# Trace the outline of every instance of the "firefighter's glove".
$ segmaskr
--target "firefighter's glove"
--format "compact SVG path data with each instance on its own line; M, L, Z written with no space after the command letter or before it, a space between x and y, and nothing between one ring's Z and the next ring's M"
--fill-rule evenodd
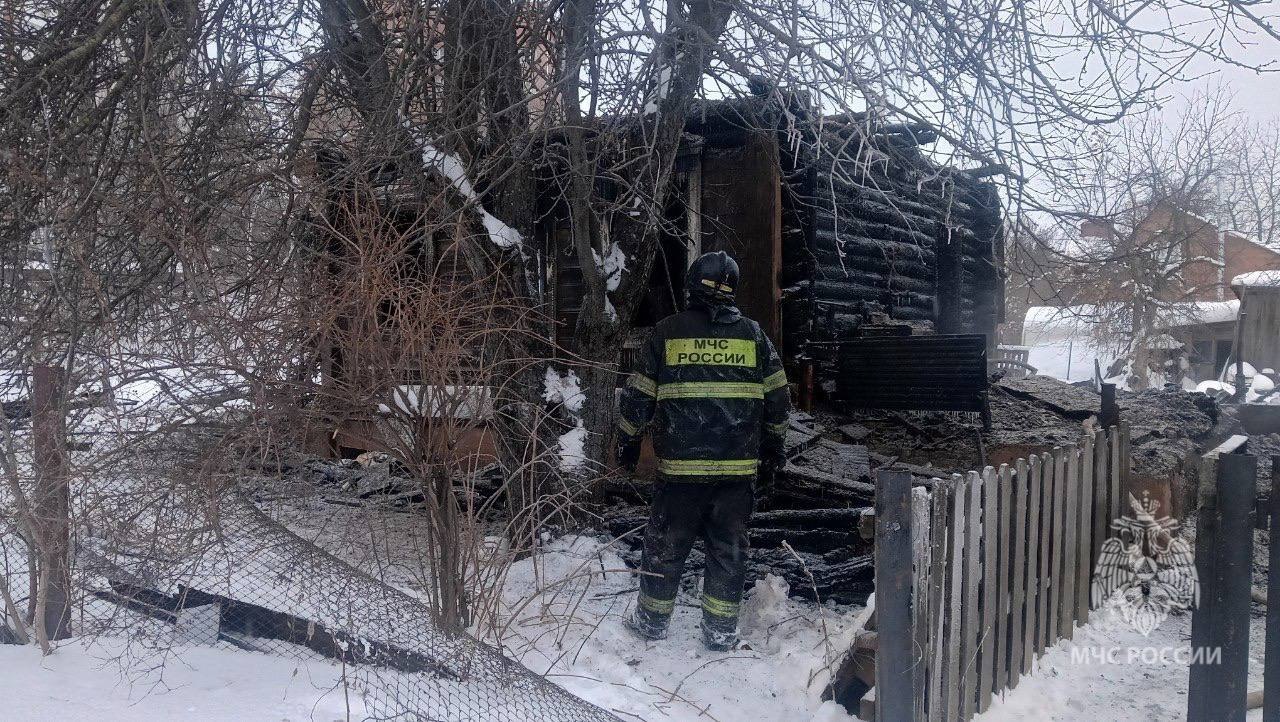
M620 434L618 438L618 443L616 453L617 462L620 467L629 473L634 473L636 469L641 449L641 438Z
M769 504L774 493L776 479L782 465L778 458L770 456L762 459L757 475L755 489L755 499L757 505Z

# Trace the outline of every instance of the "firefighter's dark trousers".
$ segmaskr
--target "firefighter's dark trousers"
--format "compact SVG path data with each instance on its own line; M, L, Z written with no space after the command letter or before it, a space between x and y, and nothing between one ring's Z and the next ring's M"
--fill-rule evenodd
M736 629L740 601L742 596L748 546L747 523L753 506L753 490L751 480L715 483L677 483L660 481L656 483L649 522L645 531L642 570L653 573L641 575L638 611L646 626L654 630L664 630L672 612L686 557L697 537L703 538L706 554L702 602L704 628L731 633Z

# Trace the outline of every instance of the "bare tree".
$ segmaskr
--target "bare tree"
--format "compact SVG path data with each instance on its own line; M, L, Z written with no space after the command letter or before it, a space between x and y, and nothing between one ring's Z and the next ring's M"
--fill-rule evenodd
M822 138L826 118L870 125L891 117L928 125L962 161L1009 172L1011 203L1023 197L1016 179L1060 170L1082 128L1108 123L1141 106L1193 56L1229 58L1233 43L1252 33L1276 40L1273 21L1247 0L1229 0L1213 7L1163 0L1137 10L1102 4L911 3L708 0L570 0L564 3L483 0L413 3L385 0L111 2L9 0L0 23L0 259L6 315L1 354L20 393L37 365L62 367L70 399L90 393L110 404L121 388L152 383L171 404L163 429L215 429L222 440L296 439L297 421L332 421L383 407L397 420L394 450L431 495L437 612L454 625L466 616L468 591L458 582L474 527L451 479L464 471L450 445L472 425L434 407L440 388L491 388L496 443L508 477L513 538L533 540L542 507L560 511L583 486L581 477L607 466L619 352L650 277L677 158L695 102L757 92L775 101L789 124L811 124L793 137ZM552 349L540 226L557 213L566 219L586 292L573 355ZM544 457L560 432L544 414L546 367L556 357L579 365L587 399L580 412L591 464L562 484ZM0 522L39 547L31 509L30 432L15 426L3 439L11 479ZM73 516L81 483L102 472L105 461L70 470ZM109 459L137 447L139 435L121 436ZM1170 27L1175 10L1196 14L1195 26ZM117 410L137 422L144 412L121 401ZM418 404L396 405L411 387L419 388ZM465 407L471 393L446 394ZM394 374L413 365L413 381Z
M1229 174L1221 181L1220 192L1224 201L1219 220L1223 226L1237 230L1273 248L1280 247L1280 120L1272 119L1268 121L1246 123L1240 130L1245 140Z
M1249 215L1248 198L1267 194L1265 176L1256 185L1248 182L1247 159L1267 156L1248 127L1230 107L1230 94L1220 88L1189 97L1176 116L1146 113L1124 121L1113 128L1093 132L1070 167L1072 180L1056 188L1057 204L1053 221L1023 228L1018 245L1024 252L1011 254L1031 300L1069 308L1066 313L1086 315L1099 345L1122 351L1109 376L1123 376L1132 387L1143 387L1154 370L1152 348L1177 342L1167 336L1168 328L1197 321L1198 302L1225 299L1220 229L1231 227L1230 219Z

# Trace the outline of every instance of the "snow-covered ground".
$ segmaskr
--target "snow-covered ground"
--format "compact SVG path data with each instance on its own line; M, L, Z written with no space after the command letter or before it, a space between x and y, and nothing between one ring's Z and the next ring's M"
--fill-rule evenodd
M342 686L342 667L324 660L299 660L222 648L192 647L176 649L161 671L152 667L160 658L144 658L122 670L119 659L138 650L119 638L102 638L88 645L75 641L64 643L51 655L43 658L35 646L0 645L0 699L4 700L0 718L14 722L44 722L50 720L90 720L94 722L160 720L270 722L285 720L339 720L364 718L365 712L360 695Z
M728 653L710 653L701 646L696 599L681 595L669 639L646 644L621 626L634 601L635 579L605 539L570 535L550 543L541 556L520 561L510 569L504 586L501 639L509 654L566 689L626 719L724 721L732 720L841 722L851 719L840 707L820 700L830 669L870 611L862 608L816 607L789 599L784 581L771 577L749 591L743 611L744 647ZM0 697L6 700L4 720L42 720L58 718L105 720L346 720L366 718L358 686L344 687L341 666L300 651L300 658L241 651L223 647L181 646L161 657L119 638L107 637L86 645L78 640L65 643L45 659L34 646L0 646ZM122 668L121 658L134 662Z
M745 599L742 624L744 648L726 653L711 653L702 647L698 624L701 613L696 598L680 595L668 639L656 642L642 642L621 625L634 603L637 581L604 540L570 535L552 543L539 560L523 559L508 573L503 596L509 623L502 637L504 648L523 664L576 694L627 719L683 721L750 720L761 722L852 719L833 703L820 702L832 660L837 660L870 611L860 608L816 607L787 598L785 582L773 577L757 583Z
M1059 642L1039 659L1034 671L975 720L979 722L1008 722L1025 720L1118 722L1137 719L1162 720L1185 720L1187 704L1188 666L1191 615L1171 616L1147 637L1136 631L1114 611L1095 612L1091 623L1077 629L1072 639ZM1250 689L1262 689L1263 619L1254 617L1250 653ZM1260 710L1253 710L1248 719L1262 719Z
M523 560L510 569L504 589L504 647L527 666L570 691L627 719L699 722L721 720L844 722L853 719L833 703L819 702L830 664L870 612L860 608L816 608L787 598L783 584L772 577L748 592L743 618L744 648L726 653L709 653L699 644L696 600L681 596L669 639L650 643L633 638L620 624L633 602L634 579L603 539L571 536L552 542L540 558ZM160 673L156 657L142 656L124 672L117 660L141 650L116 638L103 638L87 646L73 640L43 659L35 647L0 646L0 691L6 720L325 720L363 719L366 712L358 686L344 687L341 666L319 658L289 658L230 649L190 646L174 649ZM1114 612L1105 611L1040 657L1033 672L976 719L982 722L1025 720L1177 720L1185 717L1190 614L1170 617L1147 637L1139 634ZM1249 688L1261 687L1263 618L1254 616ZM1248 719L1262 719L1257 710Z

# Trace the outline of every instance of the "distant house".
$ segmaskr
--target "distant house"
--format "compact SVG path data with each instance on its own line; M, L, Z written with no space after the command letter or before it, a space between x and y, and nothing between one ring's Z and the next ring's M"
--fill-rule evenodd
M1125 246L1144 251L1169 274L1160 284L1152 284L1151 294L1159 303L1157 331L1147 342L1153 364L1163 368L1166 381L1199 381L1217 377L1232 356L1239 302L1231 292L1231 280L1248 273L1280 270L1280 252L1229 229L1221 229L1207 219L1172 203L1162 202L1129 216L1138 219L1125 229L1111 221L1094 219L1082 222L1070 243L1082 247L1101 246L1121 255ZM1010 271L1009 298L1022 306L1006 310L1018 333L1006 333L1006 340L1030 347L1029 362L1047 374L1078 380L1093 376L1093 359L1097 358L1104 371L1120 351L1104 348L1093 337L1091 325L1100 314L1098 308L1109 303L1123 303L1133 289L1121 287L1100 288L1098 263L1076 261L1071 254L1031 249L1022 251L1031 262ZM1038 275L1026 274L1026 268L1036 269Z
M1171 301L1225 301L1232 298L1229 287L1232 279L1247 272L1275 270L1280 269L1280 252L1257 242L1238 231L1219 228L1210 221L1185 209L1169 203L1159 203L1140 224L1136 233L1153 236L1170 233L1179 243L1181 254L1186 263L1181 272L1184 297L1163 299Z
M1239 301L1234 299L1225 301L1200 301L1169 304L1158 324L1157 332L1148 339L1151 363L1164 376L1163 381L1177 383L1185 379L1196 382L1218 377L1232 355ZM1025 313L1020 342L1028 351L1027 361L1042 374L1071 381L1090 380L1095 374L1095 359L1105 377L1108 370L1125 352L1114 343L1109 344L1097 338L1095 330L1101 312L1098 308L1086 305L1066 306L1045 306L1029 307Z
M1240 331L1243 360L1259 370L1280 369L1280 270L1246 272L1235 276L1231 282L1232 289L1241 299L1237 302L1243 305L1244 313Z

